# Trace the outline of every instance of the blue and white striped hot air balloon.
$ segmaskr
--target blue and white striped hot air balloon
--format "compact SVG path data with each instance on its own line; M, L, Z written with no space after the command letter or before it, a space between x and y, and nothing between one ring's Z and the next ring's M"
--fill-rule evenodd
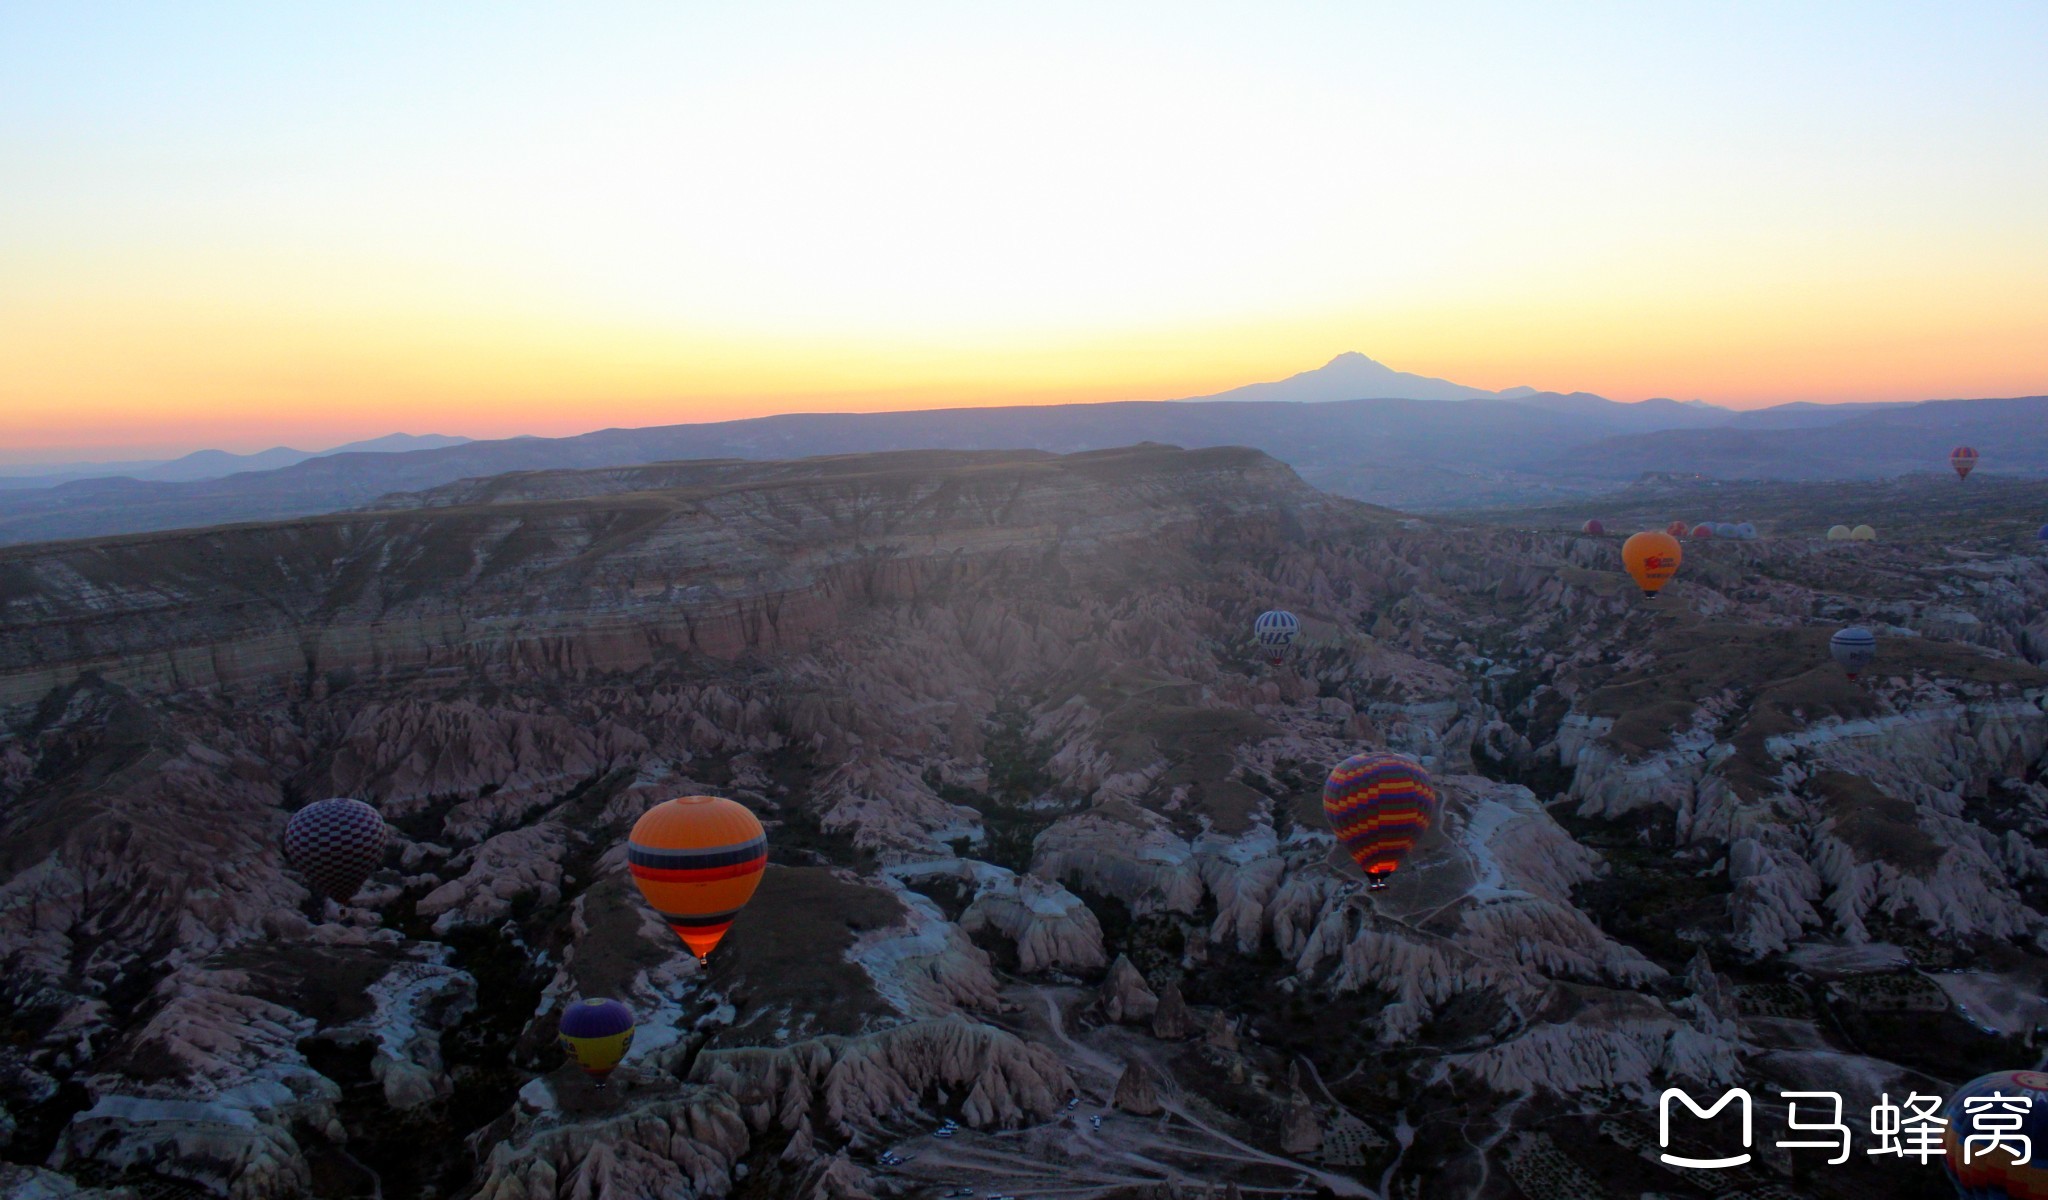
M1270 610L1259 615L1255 622L1254 631L1256 639L1263 648L1269 662L1277 664L1282 661L1288 648L1299 633L1299 622L1295 615L1285 610Z
M1875 657L1877 644L1874 634L1866 628L1859 626L1850 626L1836 632L1830 639L1830 648L1832 656L1844 669L1849 679L1854 680L1858 675Z

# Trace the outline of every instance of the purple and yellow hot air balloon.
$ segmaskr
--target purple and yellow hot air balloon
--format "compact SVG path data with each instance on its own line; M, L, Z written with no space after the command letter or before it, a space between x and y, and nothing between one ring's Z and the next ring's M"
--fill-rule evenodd
M1950 459L1952 468L1958 476L1959 480L1966 480L1968 475L1974 468L1979 458L1979 453L1972 447L1964 445L1955 447L1951 452Z
M585 999L568 1006L559 1023L559 1042L580 1069L597 1081L597 1086L604 1087L606 1079L630 1048L636 1024L631 1010L621 1002L609 999Z
M2048 1200L2048 1074L2031 1071L2001 1071L1975 1079L1952 1096L1942 1114L1948 1123L1943 1133L1946 1173L1962 1200ZM2028 1154L2023 1157L2018 1153L2023 1141Z
M1439 810L1439 800L1428 773L1411 759L1385 752L1370 752L1348 758L1330 772L1323 794L1324 811L1338 839L1368 877L1372 890L1385 888L1387 877L1400 866L1421 836L1433 825Z
M759 884L766 865L765 830L750 810L731 800L706 796L687 796L663 802L642 815L631 832L628 850L629 868L645 899L702 961L716 947Z

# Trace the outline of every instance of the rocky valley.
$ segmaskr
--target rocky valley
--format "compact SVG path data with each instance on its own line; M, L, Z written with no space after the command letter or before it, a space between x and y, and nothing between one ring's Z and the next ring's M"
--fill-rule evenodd
M656 1198L1328 1195L1405 1199L1944 1196L1938 1166L1780 1148L1788 1091L1838 1091L1859 1140L1879 1096L1947 1092L1987 1069L2040 1065L2048 1022L2048 570L2020 484L1997 521L1963 509L1876 542L1832 542L1791 514L1758 540L1688 543L1677 584L1646 601L1621 572L1620 543L1495 514L1491 523L1418 518L1322 493L1258 450L1148 446L1082 453L926 451L770 462L707 461L499 475L383 498L377 510L0 550L0 1196ZM642 902L625 870L625 833L652 804L691 792L740 800L767 826L770 868L724 944L701 966ZM1319 789L1332 763L1377 747L1413 756L1436 776L1444 817L1385 891L1370 892L1323 822ZM396 843L353 905L328 904L280 856L287 817L330 795L374 804ZM1754 1162L1731 1172L1661 1162L1657 1097L1674 1085L1706 1100L1740 1084L1759 1101ZM630 1054L603 1090L563 1060L555 1024L576 996L620 998L640 1021ZM1827 657L1830 632L1853 621L1878 633L1878 660L1853 683ZM1302 618L1292 658L1268 666L1251 640L1252 617L1278 606ZM1898 504L1894 484L1829 485L1850 504Z

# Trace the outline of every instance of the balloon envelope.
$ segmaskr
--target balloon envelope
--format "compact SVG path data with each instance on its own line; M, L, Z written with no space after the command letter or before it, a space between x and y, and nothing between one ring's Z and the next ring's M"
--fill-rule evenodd
M1324 811L1338 839L1377 888L1405 859L1417 841L1436 820L1440 803L1429 775L1417 762L1386 752L1370 752L1347 758L1329 773L1323 795Z
M1830 639L1830 650L1833 657L1844 669L1850 679L1854 679L1874 658L1877 646L1876 639L1869 629L1859 626L1851 626L1838 631Z
M1958 446L1951 451L1950 460L1952 467L1960 479L1966 479L1978 460L1979 454L1974 448L1967 446Z
M1864 541L1875 540L1876 534L1874 528L1868 525L1857 525L1850 533L1851 540Z
M1733 538L1737 536L1737 528L1734 524L1725 522L1714 522L1713 527L1714 536L1718 538Z
M354 799L336 798L319 801L298 811L288 820L283 839L284 855L318 891L342 904L352 899L381 862L388 841L389 831L377 809Z
M1665 586L1676 572L1681 560L1680 543L1669 534L1659 531L1645 531L1632 535L1623 546L1623 559L1625 568L1647 597L1654 595Z
M1673 521L1666 527L1666 532L1675 538L1684 538L1689 531L1685 521Z
M2043 525L2037 533L2037 540L2045 542L2048 542L2048 525Z
M1713 527L1706 523L1701 523L1693 528L1690 535L1695 539L1710 539L1713 535Z
M1255 621L1254 628L1255 638L1265 650L1268 660L1278 663L1299 632L1299 622L1295 615L1285 610L1271 610L1261 614Z
M1942 1114L1948 1123L1943 1133L1945 1171L1959 1196L1975 1200L2048 1200L2048 1074L2022 1070L1998 1072L1980 1077L1961 1088L1950 1099ZM2026 1138L2029 1156L2022 1160L2016 1153L2018 1138Z
M628 843L629 868L645 899L701 960L718 944L758 886L767 861L764 828L750 810L731 800L705 796L690 796L669 800L649 810L636 822Z
M559 1040L564 1049L583 1071L601 1081L618 1065L630 1047L636 1025L631 1010L621 1002L609 999L585 999L572 1004L563 1014L559 1027Z
M1840 523L1829 528L1826 535L1828 540L1849 540L1851 536L1851 531L1849 527Z
M1589 535L1600 536L1605 534L1604 523L1596 518L1587 520L1582 527L1582 532Z
M1736 526L1737 535L1743 540L1754 540L1757 536L1757 531L1754 523L1744 522Z

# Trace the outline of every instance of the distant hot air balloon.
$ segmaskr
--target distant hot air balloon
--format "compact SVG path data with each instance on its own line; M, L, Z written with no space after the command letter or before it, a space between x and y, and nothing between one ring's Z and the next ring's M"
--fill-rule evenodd
M1858 541L1873 541L1877 536L1874 528L1866 524L1861 524L1851 530L1851 540Z
M631 1011L624 1003L609 999L584 999L573 1004L564 1012L559 1025L559 1041L563 1048L583 1071L597 1081L597 1086L603 1087L607 1077L627 1053L634 1037L635 1021Z
M1623 547L1623 561L1627 571L1648 598L1653 596L1667 584L1678 569L1682 555L1680 543L1668 533L1657 531L1645 531L1629 536Z
M1830 639L1830 650L1833 657L1844 669L1849 679L1854 680L1858 675L1876 656L1877 641L1869 629L1859 626L1850 626L1836 632Z
M1961 480L1965 480L1976 464L1979 456L1975 449L1966 445L1954 447L1950 456L1951 465Z
M1849 540L1851 536L1851 531L1849 527L1840 523L1829 528L1826 535L1827 539L1832 541Z
M1950 1099L1942 1114L1946 1173L1958 1196L1966 1200L2041 1200L2048 1197L2048 1074L2022 1070L1991 1073L1962 1086Z
M1254 628L1255 637L1262 647L1269 662L1277 665L1283 661L1286 651L1299 633L1299 622L1295 615L1285 610L1269 610L1256 618Z
M284 857L320 892L339 903L346 903L358 892L382 860L390 831L376 809L356 799L334 798L313 803L295 813L287 823L283 838Z
M1681 520L1674 520L1667 526L1666 532L1675 538L1684 538L1689 532L1687 523Z
M716 947L758 886L766 865L766 836L760 821L745 807L730 800L706 796L684 796L659 804L641 816L630 834L628 852L629 868L645 899L702 961Z
M1758 535L1756 527L1753 523L1744 522L1736 525L1736 535L1743 540L1754 540Z
M2043 525L2037 532L2037 540L2043 542L2048 542L2048 525Z
M1367 876L1373 891L1385 887L1387 877L1400 866L1421 836L1433 825L1440 805L1428 772L1412 760L1386 752L1367 752L1346 759L1330 772L1323 794L1324 811L1338 839Z
M1691 537L1698 540L1709 539L1713 537L1713 527L1707 523L1702 523L1692 528Z
M1715 538L1728 539L1735 538L1738 534L1737 528L1734 524L1727 522L1716 522L1712 525Z
M1597 536L1604 536L1605 532L1604 523L1595 518L1586 521L1582 527L1582 532L1588 535Z

